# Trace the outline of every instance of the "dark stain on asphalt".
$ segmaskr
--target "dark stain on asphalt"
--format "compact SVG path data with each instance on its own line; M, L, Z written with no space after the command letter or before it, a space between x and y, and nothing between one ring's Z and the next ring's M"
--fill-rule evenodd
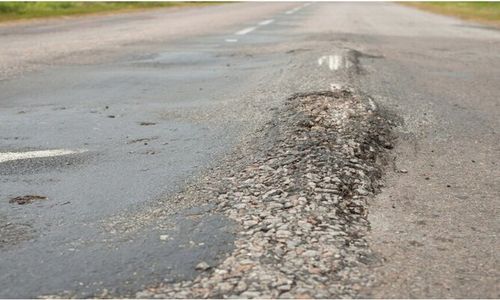
M131 140L127 142L127 144L131 144L145 142L145 143L147 142L151 142L149 141L155 140L159 138L158 136L153 136L155 137L145 138L140 138Z
M140 122L139 125L144 126L149 126L156 125L156 123L152 122Z
M23 205L32 203L36 201L45 200L48 198L46 196L32 195L24 195L26 196L21 196L15 197L9 200L9 203L14 204Z

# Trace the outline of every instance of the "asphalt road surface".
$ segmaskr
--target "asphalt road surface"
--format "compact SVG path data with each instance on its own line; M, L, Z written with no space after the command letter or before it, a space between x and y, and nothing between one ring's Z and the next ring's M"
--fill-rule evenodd
M175 193L225 156L246 137L270 119L273 110L283 105L285 99L294 93L327 90L333 85L349 85L369 95L400 120L393 172L387 174L386 188L372 201L370 244L380 261L369 269L377 284L366 289L366 295L377 297L500 297L499 231L500 181L499 161L500 153L500 31L490 28L389 3L239 3L194 8L162 9L136 13L83 17L0 25L0 298L12 298L51 295L101 296L108 292L127 296L154 282L194 278L199 260L215 264L232 249L235 225L222 215L204 213L210 206L172 200ZM14 197L41 196L21 205Z

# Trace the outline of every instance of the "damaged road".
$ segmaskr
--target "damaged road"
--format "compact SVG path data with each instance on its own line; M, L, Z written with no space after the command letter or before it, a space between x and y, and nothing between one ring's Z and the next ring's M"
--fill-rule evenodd
M369 99L349 90L344 89L327 92L300 94L288 99L286 107L275 115L273 123L264 129L265 134L253 143L268 141L252 152L257 156L242 169L210 176L198 191L210 203L216 203L218 212L222 212L240 225L235 242L235 249L222 263L212 268L202 264L203 273L191 281L153 287L135 295L140 298L216 298L229 297L260 298L329 298L354 297L369 278L359 268L373 258L365 238L369 226L367 222L368 201L379 188L379 181L386 158L386 148L392 148L389 124ZM213 187L216 182L222 182L218 187ZM233 161L232 165L242 165Z
M69 297L205 297L290 298L383 297L450 298L499 297L498 216L499 93L499 31L389 3L236 3L224 5L50 21L0 27L0 65L0 158L0 270L0 298Z

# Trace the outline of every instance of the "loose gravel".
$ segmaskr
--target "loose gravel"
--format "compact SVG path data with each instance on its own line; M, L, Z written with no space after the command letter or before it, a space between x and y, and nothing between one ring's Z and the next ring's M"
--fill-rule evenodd
M380 178L387 158L386 149L392 148L390 125L370 99L349 89L338 89L334 91L295 95L288 100L285 110L277 111L273 122L264 129L259 141L254 142L260 153L240 158L241 169L236 162L233 169L212 174L197 191L216 206L215 210L224 213L241 225L236 237L234 250L218 266L211 266L204 262L199 262L197 269L200 273L194 280L174 283L165 283L137 293L136 298L224 298L233 297L256 298L322 298L355 297L370 280L361 270L373 258L364 238L369 226L367 219L367 202L380 187Z

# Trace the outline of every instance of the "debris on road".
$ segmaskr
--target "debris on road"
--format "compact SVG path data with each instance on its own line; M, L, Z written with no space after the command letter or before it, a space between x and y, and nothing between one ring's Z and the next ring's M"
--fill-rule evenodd
M9 200L9 203L14 204L14 203L17 204L22 205L29 204L36 201L40 200L44 200L48 198L44 196L34 195L26 195L24 196L20 196L13 198Z
M140 138L131 140L126 143L128 144L141 143L145 143L145 144L151 141L156 140L160 137L156 136L153 136L155 137L144 138Z
M156 125L156 123L152 122L140 122L139 125L144 126L149 126Z
M234 297L257 298L334 298L355 296L363 286L368 285L370 280L361 270L363 266L373 259L364 236L368 229L367 212L367 201L378 189L387 145L391 144L389 128L384 118L376 111L371 110L365 98L348 90L297 95L289 99L286 110L279 112L274 123L265 129L264 150L240 171L229 171L220 179L221 185L215 189L210 186L219 181L212 177L205 188L205 197L211 196L218 209L240 224L242 229L237 233L234 251L219 265L189 281L160 285L138 293L141 297L182 298L219 298ZM199 264L196 269L203 267Z

